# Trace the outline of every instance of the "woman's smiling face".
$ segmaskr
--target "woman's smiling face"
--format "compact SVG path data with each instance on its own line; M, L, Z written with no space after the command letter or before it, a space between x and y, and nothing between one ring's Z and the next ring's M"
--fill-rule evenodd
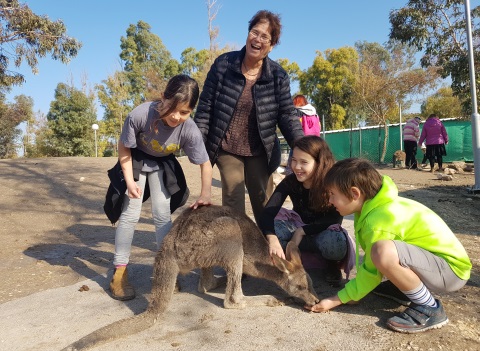
M273 47L271 44L270 26L268 22L259 22L252 28L248 34L246 42L246 56L250 60L255 61L259 61L266 57ZM269 42L263 42L268 38Z

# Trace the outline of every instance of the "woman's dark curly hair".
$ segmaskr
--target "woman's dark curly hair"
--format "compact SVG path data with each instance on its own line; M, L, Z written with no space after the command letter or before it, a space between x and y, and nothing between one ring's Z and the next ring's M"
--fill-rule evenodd
M280 38L282 26L280 16L271 12L267 10L260 10L253 16L249 22L248 30L249 32L256 25L261 22L265 22L269 23L270 32L271 38L271 45L274 46L280 42Z

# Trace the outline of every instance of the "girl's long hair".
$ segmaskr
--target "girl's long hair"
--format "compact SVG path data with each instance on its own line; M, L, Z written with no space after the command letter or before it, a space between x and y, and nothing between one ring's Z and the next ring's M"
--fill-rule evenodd
M164 118L173 112L174 112L178 105L187 103L192 110L194 109L199 97L199 88L197 82L192 78L187 75L181 74L173 77L169 80L162 96L153 102L157 102L157 111L159 116L154 125L155 132L158 132L157 124Z
M324 139L318 136L311 135L309 136L305 136L299 139L294 142L293 148L297 148L313 157L316 163L316 168L314 171L312 178L312 183L309 194L309 206L312 210L321 211L325 210L331 207L329 203L329 197L327 191L324 186L324 180L325 176L332 166L334 165L335 161L334 157L328 145Z

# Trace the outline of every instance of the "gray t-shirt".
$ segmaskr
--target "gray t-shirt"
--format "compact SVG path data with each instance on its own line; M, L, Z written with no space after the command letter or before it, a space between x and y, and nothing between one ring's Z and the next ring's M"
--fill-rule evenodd
M173 128L160 121L156 122L157 132L155 132L154 123L158 115L155 109L158 102L145 102L136 107L130 112L125 121L120 139L124 146L130 148L136 148L152 156L157 157L166 156L182 149L193 164L202 164L209 160L208 156L201 133L191 117L178 126ZM155 161L146 159L144 166L143 171L150 171L157 170L158 166Z

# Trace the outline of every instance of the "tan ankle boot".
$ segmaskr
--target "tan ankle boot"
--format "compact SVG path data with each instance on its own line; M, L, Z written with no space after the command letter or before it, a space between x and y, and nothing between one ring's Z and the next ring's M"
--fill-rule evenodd
M128 300L135 298L135 291L133 287L129 284L128 279L128 275L126 266L120 266L115 269L112 279L110 283L110 290L113 298L119 300L123 301Z

